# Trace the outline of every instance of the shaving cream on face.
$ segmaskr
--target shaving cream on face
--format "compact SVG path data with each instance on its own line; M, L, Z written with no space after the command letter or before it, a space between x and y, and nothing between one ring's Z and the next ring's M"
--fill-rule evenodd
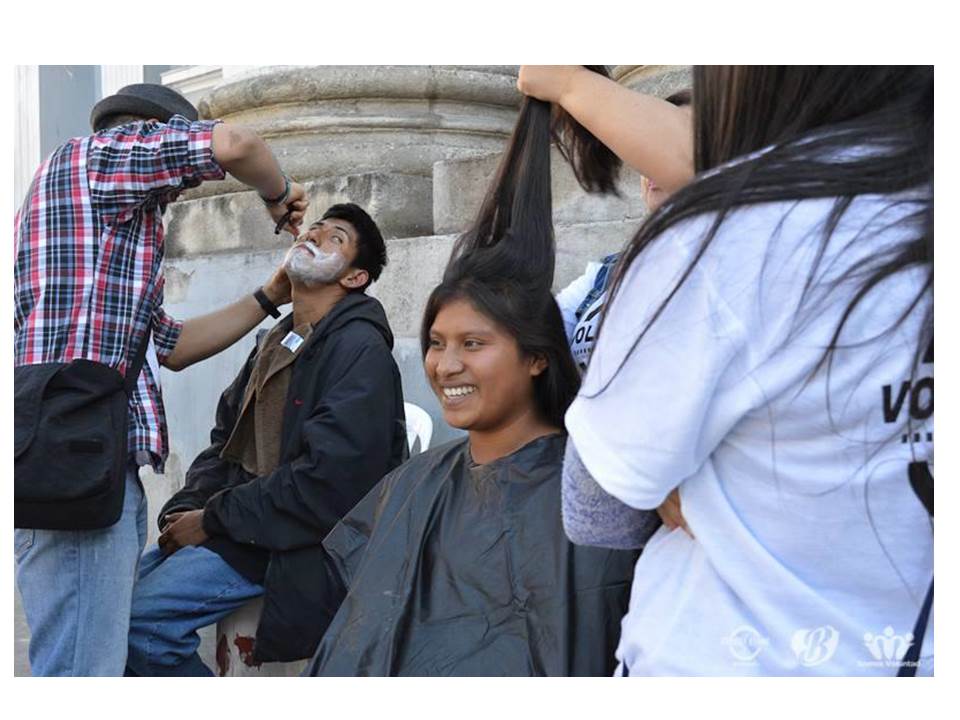
M309 241L305 241L296 244L289 249L284 260L284 268L291 280L310 286L331 283L337 280L342 272L346 267L346 259L338 252L325 253Z

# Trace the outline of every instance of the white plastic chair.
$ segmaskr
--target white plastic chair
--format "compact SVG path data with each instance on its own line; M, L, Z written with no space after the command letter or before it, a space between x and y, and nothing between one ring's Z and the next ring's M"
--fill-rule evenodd
M419 449L421 453L428 449L432 436L433 424L430 415L421 407L413 403L405 402L404 404L407 432L408 449L412 455L417 438L420 440Z

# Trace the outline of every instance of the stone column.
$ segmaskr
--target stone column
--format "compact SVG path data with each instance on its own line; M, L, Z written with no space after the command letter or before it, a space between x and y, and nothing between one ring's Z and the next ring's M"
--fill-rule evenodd
M682 89L692 87L692 75L690 66L662 65L619 65L612 67L611 76L619 83L636 91L661 97L665 97Z
M515 69L509 67L465 66L268 67L225 81L197 104L202 116L249 126L268 141L283 167L297 181L310 183L311 199L318 210L339 199L357 202L374 215L386 237L409 237L433 234L433 164L439 161L476 157L500 151L512 128L520 98L515 89ZM258 198L233 179L206 184L188 194L169 211L168 258L212 252L234 252L247 247L263 249L270 239L251 235L265 227ZM190 202L210 197L211 202ZM286 241L278 237L274 248Z
M199 103L200 115L246 125L268 140L287 172L301 180L325 177L387 172L430 177L434 161L467 157L499 151L512 128L520 98L515 89L515 69L510 67L462 66L329 66L325 67L289 67L264 70L223 83ZM207 186L200 193L217 194L241 188L236 182Z

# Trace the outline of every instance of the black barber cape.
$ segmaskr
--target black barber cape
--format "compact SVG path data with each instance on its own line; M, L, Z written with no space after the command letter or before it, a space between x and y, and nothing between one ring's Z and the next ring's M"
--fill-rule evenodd
M561 521L561 472L566 436L557 434L535 440L509 456L483 466L473 464L467 440L460 440L421 454L387 475L333 530L323 544L348 592L307 669L311 675L456 675L461 676L612 675L622 615L626 612L636 552L576 546L566 540Z

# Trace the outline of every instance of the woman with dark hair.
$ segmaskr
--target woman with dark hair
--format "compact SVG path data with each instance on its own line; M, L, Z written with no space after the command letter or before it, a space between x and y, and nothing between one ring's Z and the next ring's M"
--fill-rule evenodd
M420 331L425 371L449 424L467 431L467 438L422 453L390 474L332 531L323 544L331 560L326 572L345 596L307 670L312 675L602 675L612 673L620 618L625 609L636 553L575 546L564 537L560 509L560 479L565 441L563 417L579 386L579 374L568 348L559 309L551 295L555 253L551 217L549 149L552 134L559 139L585 187L611 188L616 162L578 128L567 133L560 117L551 125L550 105L528 100L521 111L513 139L475 225L457 242L441 284L430 294Z
M618 654L618 674L895 674L904 667L932 673L932 624L923 632L932 594L932 495L921 503L916 470L932 460L933 70L928 67L697 67L693 102L696 179L675 193L645 222L624 253L581 392L565 417L570 436L564 470L563 506L567 533L577 543L623 548L673 488L677 487L691 535L662 527L646 545L638 564Z
M527 95L555 103L627 164L641 173L641 194L649 212L654 212L672 192L686 184L693 176L692 118L690 111L691 89L681 89L663 99L630 90L600 73L590 72L583 66L523 66L519 69L517 88ZM588 264L584 273L566 286L556 296L574 359L581 371L585 371L593 349L608 293L621 252L616 252ZM669 528L681 527L687 530L676 489L656 510L665 525ZM636 547L640 547L647 538L635 538Z

